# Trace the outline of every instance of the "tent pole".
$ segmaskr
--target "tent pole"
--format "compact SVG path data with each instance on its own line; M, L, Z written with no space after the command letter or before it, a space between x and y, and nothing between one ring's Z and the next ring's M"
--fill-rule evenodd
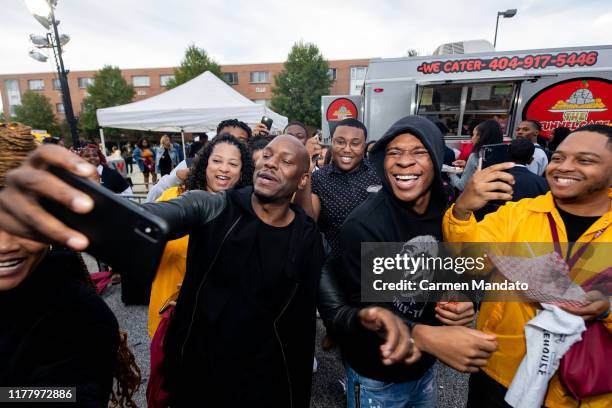
M102 152L106 157L106 148L104 134L102 126L101 128L100 126L99 130L102 147Z
M183 152L183 156L185 159L187 158L185 144L184 132L182 128L181 129L182 146Z

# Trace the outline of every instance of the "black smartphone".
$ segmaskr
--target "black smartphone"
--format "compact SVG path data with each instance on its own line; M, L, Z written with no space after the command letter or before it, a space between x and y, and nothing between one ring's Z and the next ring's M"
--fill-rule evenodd
M265 125L268 130L269 131L270 131L274 120L266 116L263 116L261 120L261 123Z
M143 296L148 292L164 250L169 230L166 221L148 212L136 204L85 178L77 176L61 168L49 166L49 171L71 186L90 196L94 202L94 209L88 214L77 214L54 200L40 198L41 206L68 226L83 233L89 240L90 244L86 252L111 266L113 270L123 275L129 275L129 279L121 280L140 291L144 291Z
M484 145L481 150L482 154L482 169L489 167L493 165L511 161L510 148L510 144L500 144Z

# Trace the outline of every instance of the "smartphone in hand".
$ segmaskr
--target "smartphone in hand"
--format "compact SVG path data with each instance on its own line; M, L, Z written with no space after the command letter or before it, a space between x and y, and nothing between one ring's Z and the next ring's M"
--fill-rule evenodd
M489 167L493 165L511 161L510 149L510 145L502 143L503 144L498 144L486 145L482 146L481 150L482 154L482 169Z
M268 131L270 131L274 120L266 116L263 116L261 120L261 123L267 127Z
M137 284L138 288L145 288L149 290L167 241L168 225L164 220L148 212L136 204L85 178L77 176L61 168L50 166L48 170L68 184L91 197L94 202L94 209L86 214L75 213L58 202L44 198L40 198L41 205L51 214L68 226L84 234L89 240L90 244L86 251L96 258L108 264L118 273L131 275L129 280Z

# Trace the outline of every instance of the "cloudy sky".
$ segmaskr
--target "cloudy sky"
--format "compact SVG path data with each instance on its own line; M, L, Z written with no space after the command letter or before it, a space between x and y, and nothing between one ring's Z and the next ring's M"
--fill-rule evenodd
M397 0L355 0L334 2L327 0L250 0L59 0L56 13L61 22L60 31L72 37L65 53L65 65L70 70L97 69L108 63L123 68L175 66L179 63L187 45L193 43L204 48L222 64L283 61L293 43L300 40L317 44L326 58L335 59L403 56L409 48L417 49L421 55L428 55L441 43L469 39L493 39L496 11L517 7L518 13L513 19L501 19L498 37L498 50L508 50L587 45L612 44L612 0L441 0L419 1ZM0 74L48 71L55 70L51 62L40 63L28 58L29 33L43 34L44 29L30 16L23 0L0 0L2 15L0 29Z

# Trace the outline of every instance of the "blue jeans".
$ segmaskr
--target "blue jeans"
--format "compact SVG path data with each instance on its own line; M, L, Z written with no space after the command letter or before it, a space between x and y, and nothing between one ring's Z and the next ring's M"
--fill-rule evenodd
M435 408L437 400L437 396L436 381L433 366L418 380L399 383L389 383L371 379L361 376L353 370L350 366L346 365L346 370L347 380L346 384L347 404L347 408Z

